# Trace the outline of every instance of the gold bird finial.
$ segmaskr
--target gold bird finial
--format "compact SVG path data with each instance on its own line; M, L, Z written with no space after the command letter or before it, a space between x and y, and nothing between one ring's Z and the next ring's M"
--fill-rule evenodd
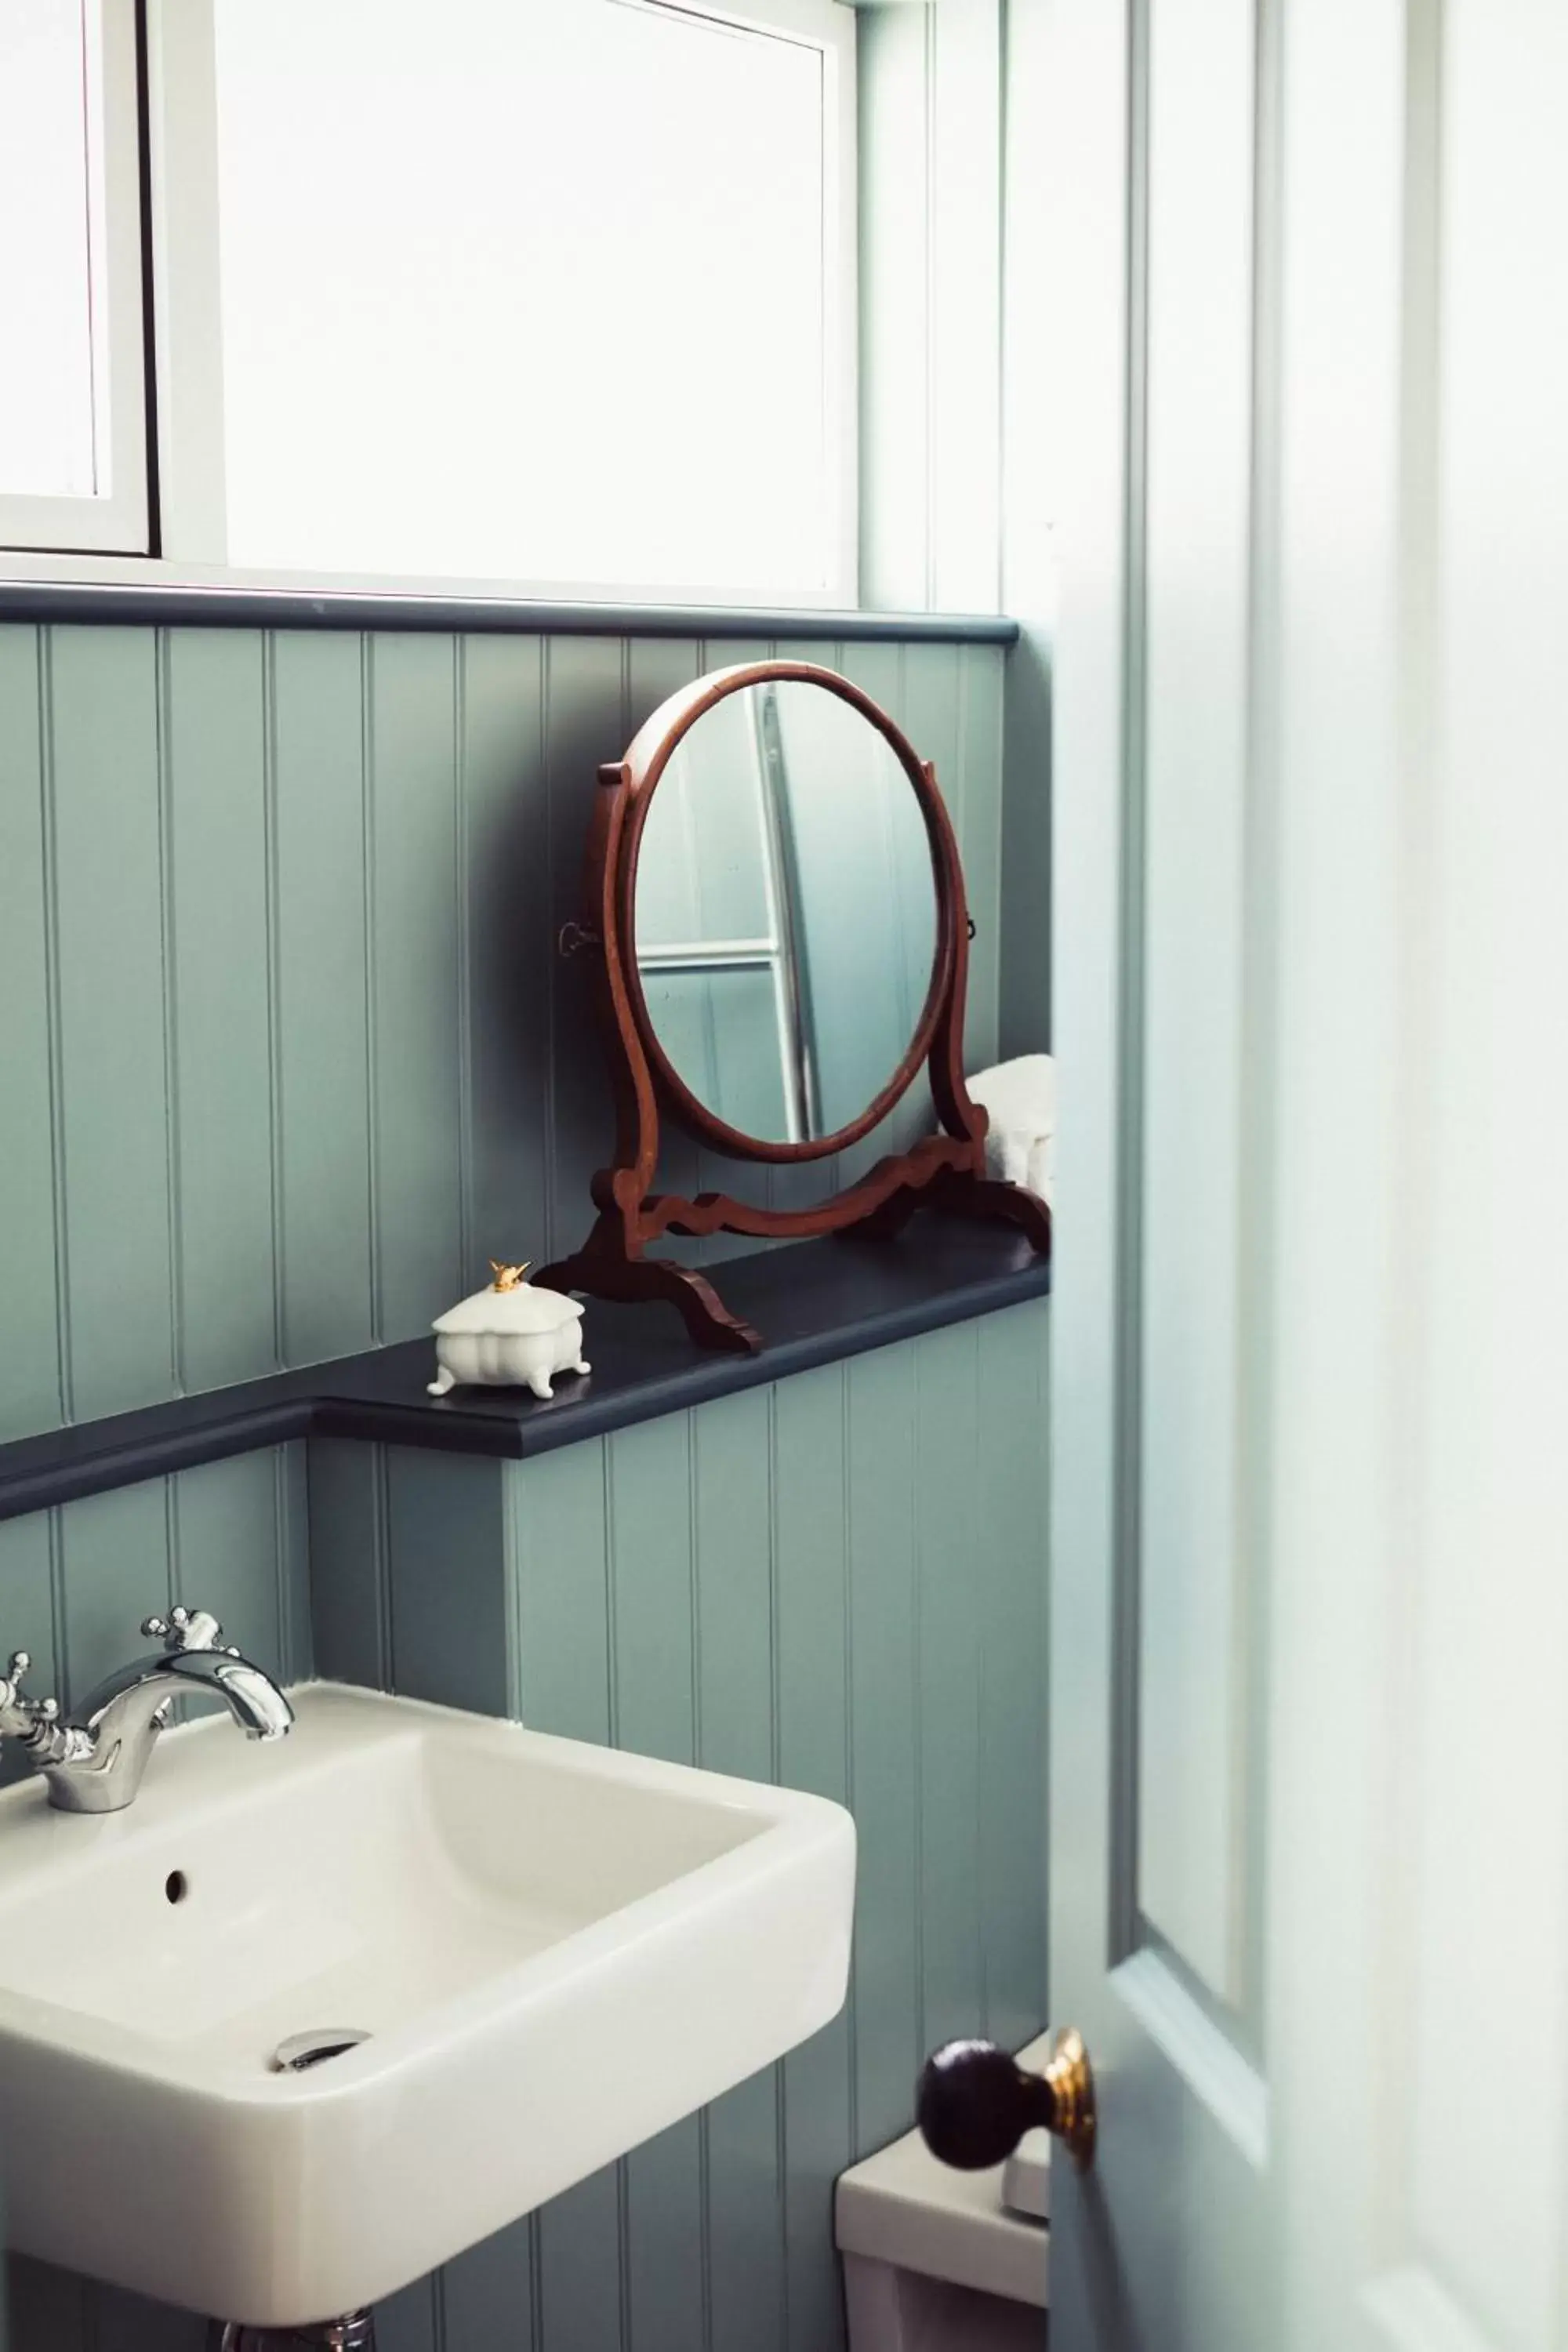
M495 1279L492 1286L496 1292L508 1292L521 1286L532 1262L525 1261L519 1264L507 1264L491 1260L489 1262Z

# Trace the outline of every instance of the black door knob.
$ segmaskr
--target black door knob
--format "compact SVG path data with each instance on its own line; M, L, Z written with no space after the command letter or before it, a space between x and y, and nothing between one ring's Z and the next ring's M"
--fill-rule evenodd
M955 2040L937 2051L922 2069L917 2094L917 2122L927 2145L940 2161L960 2169L984 2169L1005 2160L1029 2129L1041 2126L1065 2141L1080 2168L1092 2163L1096 2118L1092 2072L1080 2037L1070 2028L1058 2036L1044 2074L1029 2074L998 2045L979 2040Z

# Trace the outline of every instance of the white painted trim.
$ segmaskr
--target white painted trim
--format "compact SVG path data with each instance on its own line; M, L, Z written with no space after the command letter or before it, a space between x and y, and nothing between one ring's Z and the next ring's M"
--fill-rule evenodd
M833 47L825 49L825 164L824 215L830 242L825 256L825 399L836 384L839 413L826 424L828 444L837 448L837 515L830 539L836 564L826 600L852 604L858 600L860 530L859 265L858 29L852 10L839 0L829 0L836 29Z
M859 499L859 401L858 72L855 0L621 0L621 4L695 16L798 39L822 51L824 74L824 442L832 454L837 511L828 532L832 568L828 583L799 601L853 605L858 595L860 543ZM656 589L648 593L665 602L666 592ZM837 385L837 415L830 413Z
M732 969L763 968L776 960L780 952L779 940L768 938L743 938L730 940L704 940L637 946L637 961L642 970L707 970L719 967Z
M504 597L526 600L716 605L784 603L805 609L853 607L858 595L858 179L855 16L844 0L622 0L623 4L697 16L800 41L822 51L824 71L824 214L829 233L824 255L824 397L834 502L828 537L829 576L819 589L782 591L762 575L740 588L646 581L564 581L530 575L486 578L242 570L227 566L214 44L212 0L149 0L149 110L159 427L161 557L108 566L102 557L146 549L145 526L137 538L26 536L41 564L6 562L10 577L75 583ZM131 0L108 0L130 22Z
M108 425L100 427L99 464L107 460L110 486L107 495L76 498L0 496L0 548L144 551L149 543L137 52L134 0L100 0L99 72L89 76L90 100L97 113L101 152L89 160L98 184L91 213L95 226L101 224L102 248L90 256L95 321L107 317L107 329L94 333L95 407ZM84 15L91 38L92 10Z
M231 567L218 562L121 555L113 551L66 553L45 550L0 548L0 580L104 587L294 593L324 597L362 596L425 601L436 598L531 604L635 607L815 612L855 609L828 590L769 593L764 584L751 592L701 584L671 589L657 583L615 582L610 583L405 574L353 574Z
M864 457L860 541L863 591L874 604L937 606L953 597L989 604L1000 595L1001 540L1003 79L1004 15L1000 0L950 0L949 5L870 14L864 26L860 177L867 197L861 278L860 436Z
M1226 2136L1258 2173L1266 2168L1269 2153L1268 2084L1156 1950L1146 1947L1128 1958L1110 1974L1111 1988L1184 2081L1215 2117Z
M176 564L224 565L226 556L224 404L216 118L216 49L212 0L148 0L148 134L151 172L154 336L158 407L160 541L166 556ZM167 577L167 564L159 564L157 577Z
M753 30L795 37L817 47L854 42L853 18L847 14L849 0L618 0L621 5L706 17Z

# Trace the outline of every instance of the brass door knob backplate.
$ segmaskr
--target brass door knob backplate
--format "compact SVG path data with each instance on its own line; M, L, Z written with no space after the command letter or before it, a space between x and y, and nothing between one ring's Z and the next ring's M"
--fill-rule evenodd
M1010 2053L993 2043L976 2040L957 2040L936 2051L922 2071L917 2096L917 2119L925 2142L941 2161L959 2168L984 2169L1005 2160L1029 2128L1043 2127L1063 2141L1081 2170L1092 2165L1096 2136L1096 2106L1092 2068L1080 2034L1070 2027L1058 2034L1042 2075L1021 2069Z

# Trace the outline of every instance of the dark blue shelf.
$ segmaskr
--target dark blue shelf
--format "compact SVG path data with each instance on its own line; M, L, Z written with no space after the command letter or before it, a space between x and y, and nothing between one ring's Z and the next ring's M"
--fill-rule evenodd
M107 1489L313 1433L498 1458L531 1456L1045 1295L1050 1269L1011 1229L925 1217L893 1243L827 1238L736 1259L712 1271L725 1301L763 1334L764 1349L752 1357L697 1350L673 1309L587 1302L585 1331L592 1374L561 1377L551 1402L514 1389L464 1388L435 1400L425 1392L435 1369L433 1342L427 1338L0 1444L0 1519L35 1511Z

